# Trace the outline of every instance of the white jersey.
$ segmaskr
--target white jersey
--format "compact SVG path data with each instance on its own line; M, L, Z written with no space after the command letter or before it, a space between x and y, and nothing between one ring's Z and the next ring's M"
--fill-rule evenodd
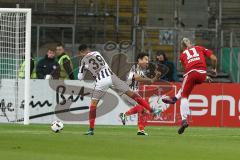
M86 74L86 70L89 70L96 79L95 85L94 89L92 93L92 99L96 99L98 100L102 98L106 92L106 91L109 87L114 86L114 88L123 93L125 93L129 90L129 86L123 81L118 78L111 70L106 62L99 52L94 51L96 52L91 52L84 56L82 60L81 59L81 64L79 68L78 79L81 80L83 79L85 74Z
M133 65L127 77L127 83L132 90L134 91L138 91L139 87L139 84L135 79L134 75L137 74L141 76L142 77L146 77L145 71L146 73L146 71L140 68L139 65Z
M81 61L80 67L79 68L78 79L83 79L85 74L86 74L86 70L89 70L96 79L97 80L101 80L101 79L109 76L113 74L111 70L106 62L100 53L96 51L92 51L94 52L90 52L86 55L85 55Z

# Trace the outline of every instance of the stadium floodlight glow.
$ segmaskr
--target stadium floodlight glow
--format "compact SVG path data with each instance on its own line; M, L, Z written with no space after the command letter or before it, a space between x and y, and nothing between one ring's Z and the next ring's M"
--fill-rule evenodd
M6 79L10 81L15 83L8 83L10 88L14 88L14 95L8 95L10 96L14 96L15 100L15 108L17 111L19 100L19 95L18 91L20 83L19 77L19 67L25 60L24 93L24 123L25 125L29 124L29 113L30 91L30 76L31 40L31 9L15 8L0 8L0 56L1 62L4 67L4 70L1 69L1 79ZM16 118L17 121L17 115Z

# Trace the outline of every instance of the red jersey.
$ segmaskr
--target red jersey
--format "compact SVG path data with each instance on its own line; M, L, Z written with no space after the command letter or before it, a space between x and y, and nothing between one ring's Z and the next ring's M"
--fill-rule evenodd
M185 68L185 74L189 73L192 70L197 70L206 71L206 63L205 56L209 57L213 54L212 51L205 48L201 46L193 46L192 48L186 49L180 54L180 60L182 64Z

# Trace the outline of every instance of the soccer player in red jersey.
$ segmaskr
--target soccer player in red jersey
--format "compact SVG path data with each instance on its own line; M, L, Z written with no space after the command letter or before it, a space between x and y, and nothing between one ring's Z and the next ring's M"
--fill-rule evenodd
M216 56L212 53L212 51L205 48L201 46L194 46L188 38L183 38L181 42L182 47L183 51L180 55L180 61L183 66L185 69L183 77L184 77L181 88L175 96L176 97L167 97L163 99L163 103L164 102L168 104L175 104L178 99L181 99L180 105L180 109L182 121L181 126L178 131L179 135L180 134L184 133L184 131L188 126L188 124L187 119L190 112L189 109L189 103L188 98L191 93L191 92L196 85L204 82L206 78L206 69L207 71L205 56L210 58L212 64L212 68L211 72L216 76L217 72L216 71L217 64L217 60Z

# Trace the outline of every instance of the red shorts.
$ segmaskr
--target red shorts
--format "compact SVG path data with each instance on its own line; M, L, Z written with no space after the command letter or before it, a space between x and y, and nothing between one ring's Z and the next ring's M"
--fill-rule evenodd
M182 89L181 97L188 98L191 93L191 92L195 86L195 85L200 84L204 82L206 78L206 73L200 73L196 71L193 71L189 73L184 77L181 89Z

